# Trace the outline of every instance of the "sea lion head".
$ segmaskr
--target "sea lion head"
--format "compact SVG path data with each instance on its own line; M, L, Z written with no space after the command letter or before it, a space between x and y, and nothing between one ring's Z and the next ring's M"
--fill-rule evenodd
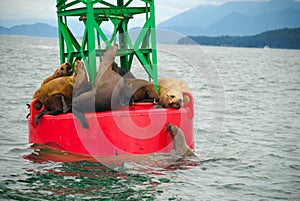
M55 77L57 77L70 76L72 73L72 68L70 63L62 63L64 64L60 65L54 74L55 74Z
M75 62L74 71L74 84L73 93L73 97L78 95L91 89L91 86L90 86L86 70L83 62L82 62L78 60Z
M163 107L168 108L173 108L178 109L182 107L183 103L183 96L181 92L180 91L172 90L169 89L164 87L160 87L159 104L160 105Z
M167 124L166 129L168 130L171 135L172 139L175 138L175 137L179 131L180 129L176 126L171 124Z
M135 78L135 76L131 73L129 69L125 68L123 68L119 67L117 63L113 62L111 68L112 66L112 70L119 74L121 76L125 78Z

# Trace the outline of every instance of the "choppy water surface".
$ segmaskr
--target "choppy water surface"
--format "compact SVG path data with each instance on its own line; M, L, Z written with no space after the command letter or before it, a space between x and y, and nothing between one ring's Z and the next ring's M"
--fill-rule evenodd
M158 50L160 75L167 77L174 77L183 79L189 83L196 101L195 108L196 112L194 124L195 128L195 149L202 163L196 165L194 161L167 164L162 167L145 162L124 162L110 168L98 162L67 162L35 161L24 159L23 156L30 154L26 115L28 111L25 104L29 102L34 91L45 77L52 73L59 63L57 40L53 39L22 37L0 36L0 50L1 54L0 67L0 128L1 132L0 151L0 199L15 200L47 200L56 199L79 200L85 199L112 200L273 200L300 200L300 99L300 50L273 50L213 47L159 45ZM139 68L133 68L134 72L139 75Z

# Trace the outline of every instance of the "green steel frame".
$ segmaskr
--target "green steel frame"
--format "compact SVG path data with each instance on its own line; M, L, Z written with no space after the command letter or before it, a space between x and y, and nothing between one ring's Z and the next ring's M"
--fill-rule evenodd
M61 63L66 62L74 63L76 59L83 60L86 66L91 84L93 84L96 74L96 65L97 57L101 61L104 51L118 40L119 46L118 56L120 57L120 67L130 69L134 56L136 56L148 74L150 79L152 79L156 87L158 78L157 71L157 62L156 41L154 0L141 0L143 7L131 6L135 0L118 0L113 4L108 2L108 0L56 0L60 48L60 59ZM145 14L145 22L135 41L132 40L128 32L128 22L136 15ZM83 23L84 28L82 40L77 40L68 25L68 20L72 17L77 17L79 23ZM112 23L114 30L109 39L100 26L103 22L107 22Z

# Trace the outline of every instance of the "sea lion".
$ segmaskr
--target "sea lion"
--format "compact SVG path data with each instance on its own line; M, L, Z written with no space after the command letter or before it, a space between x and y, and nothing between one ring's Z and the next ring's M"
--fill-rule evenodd
M169 124L168 123L166 127L170 134L171 134L173 146L176 154L183 157L196 157L196 155L192 149L186 144L186 142L183 131L177 126L175 125Z
M35 122L37 124L40 117L45 114L58 115L56 114L71 112L71 107L73 91L75 81L79 73L84 73L81 69L85 67L82 65L75 65L75 71L73 76L66 76L57 78L50 81L43 85L38 89L37 89L32 98L33 99L37 98L39 101L34 106L36 110L40 110L44 104L45 110L41 111L40 113L36 115Z
M112 65L114 61L116 54L118 50L118 45L114 45L106 50L100 64L95 81L93 88L89 91L81 94L73 98L72 106L72 110L74 114L78 119L84 128L88 128L88 126L83 112L97 112L113 110L118 109L122 105L123 105L120 101L121 87L124 81L121 75L116 72L112 70Z
M52 75L48 77L43 81L41 85L43 85L52 80L60 77L66 76L70 76L72 74L72 70L71 65L70 63L64 63L58 67Z
M174 108L178 109L182 107L185 103L189 102L189 97L183 95L183 92L191 92L189 86L184 82L180 80L169 78L162 78L158 80L159 92L159 105L160 105L165 108Z
M112 70L112 64L116 55L118 49L118 45L114 45L107 50L104 54L103 58L100 64L93 88L89 91L81 94L81 95L74 97L72 105L75 110L79 112L97 112L110 110L113 108L118 107L118 95L115 99L112 95L114 93L119 94L120 91L118 86L123 84L123 78L119 74Z

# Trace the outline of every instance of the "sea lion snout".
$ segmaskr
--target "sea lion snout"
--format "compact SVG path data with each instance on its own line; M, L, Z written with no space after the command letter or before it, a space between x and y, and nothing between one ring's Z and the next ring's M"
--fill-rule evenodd
M70 63L65 63L64 66L61 67L61 71L64 71L64 68L65 66L65 70L67 75L71 75L72 73L72 68Z
M167 106L171 108L180 109L182 106L182 101L179 101L178 99L178 101L170 103L170 104Z
M66 63L67 69L69 72L71 70L72 72L72 68L70 63Z

